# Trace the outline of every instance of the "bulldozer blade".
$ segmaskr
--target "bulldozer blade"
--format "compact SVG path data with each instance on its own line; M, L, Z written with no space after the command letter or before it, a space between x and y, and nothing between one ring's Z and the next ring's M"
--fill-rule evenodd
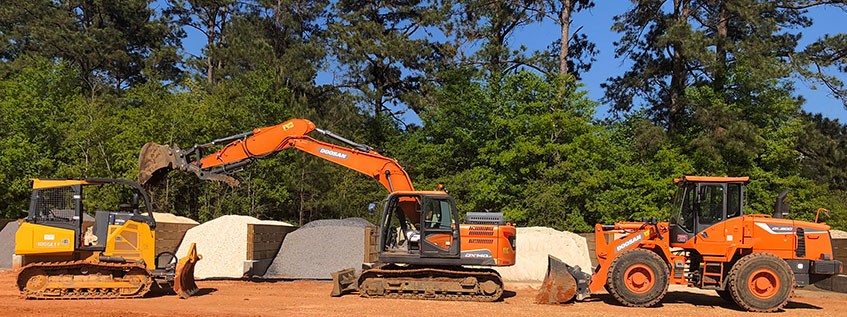
M138 181L140 185L152 184L156 184L166 177L167 173L174 168L175 158L175 154L173 150L170 146L162 145L153 142L149 142L143 146L139 155L139 168Z
M195 294L199 289L195 282L194 273L196 262L202 259L201 255L197 254L196 248L196 244L192 242L187 255L179 260L176 268L173 287L174 292L181 298L185 299Z
M347 293L355 291L358 287L358 279L353 268L347 269L332 273L331 274L333 281L333 289L331 293L331 297L339 297Z
M571 300L575 297L579 300L586 298L589 294L588 284L591 276L585 273L577 266L571 267L552 255L548 255L548 267L546 275L535 301L540 304L559 304L567 302Z

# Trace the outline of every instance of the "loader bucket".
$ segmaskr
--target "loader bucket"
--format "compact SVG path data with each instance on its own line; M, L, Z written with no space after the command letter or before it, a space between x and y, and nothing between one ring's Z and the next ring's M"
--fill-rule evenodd
M588 284L590 280L591 276L586 273L582 272L578 266L573 267L566 264L552 255L548 255L548 269L540 290L536 298L536 302L540 304L558 304L567 302L576 297L577 301L586 298L589 294Z
M192 243L190 247L187 255L179 260L177 265L174 279L173 290L179 297L184 299L189 297L196 293L199 290L195 282L194 275L194 271L197 261L201 260L202 256L197 253L195 243Z
M162 180L173 167L174 159L174 154L170 146L160 145L150 141L143 146L139 155L139 168L138 181L140 185L155 184Z

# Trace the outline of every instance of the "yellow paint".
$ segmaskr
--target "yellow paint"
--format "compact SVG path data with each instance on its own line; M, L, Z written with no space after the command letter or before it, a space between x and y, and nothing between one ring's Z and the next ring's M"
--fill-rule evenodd
M74 238L75 234L73 230L28 223L22 223L16 234L16 238L15 253L20 255L43 254L51 254L70 253L74 252L74 248L75 242Z
M103 255L108 256L121 257L130 260L138 261L142 259L149 269L155 269L155 232L151 231L147 224L133 221L128 221L122 225L109 225L106 247Z
M60 187L64 187L78 185L92 185L103 184L99 182L94 182L79 180L50 180L36 179L32 179L33 185L33 189L53 188Z

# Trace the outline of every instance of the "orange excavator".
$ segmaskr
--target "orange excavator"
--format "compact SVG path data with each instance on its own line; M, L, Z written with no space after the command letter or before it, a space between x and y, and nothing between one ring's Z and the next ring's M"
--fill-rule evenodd
M379 181L390 192L384 203L379 224L378 255L379 261L356 278L353 268L333 274L334 284L333 297L357 290L361 296L453 300L492 301L499 299L503 292L503 283L499 274L491 268L472 268L468 267L512 266L515 262L515 226L505 222L502 213L467 213L463 224L459 222L459 214L452 197L445 191L416 191L409 176L396 160L381 155L368 146L356 143L326 130L318 129L310 120L293 119L277 125L219 139L184 150L176 146L166 146L153 143L144 144L139 159L139 182L143 184L157 184L172 170L190 172L202 179L222 181L236 187L239 183L231 175L252 162L289 148L295 148L315 156L360 172ZM341 146L317 140L306 135L314 131L347 146ZM224 144L219 151L204 156L204 148Z
M620 303L634 307L654 306L663 299L669 284L686 285L692 287L715 290L719 296L749 311L770 312L781 309L789 300L795 287L808 285L843 271L842 262L834 260L828 224L785 219L789 209L785 199L787 190L778 196L773 215L757 214L744 214L745 187L750 177L712 177L686 176L675 180L677 188L672 204L672 215L669 222L658 222L655 218L638 222L621 222L610 225L596 224L595 229L597 266L592 275L567 271L570 267L555 258L549 258L548 275L537 301L544 303L565 302L575 297L578 301L604 288ZM606 235L620 236L607 242ZM571 280L566 286L560 283L564 280Z

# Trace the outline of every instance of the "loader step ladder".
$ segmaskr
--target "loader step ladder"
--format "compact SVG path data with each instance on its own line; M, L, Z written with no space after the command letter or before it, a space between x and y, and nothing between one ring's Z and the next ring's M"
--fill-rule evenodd
M724 275L724 262L707 262L709 261L703 263L702 267L703 269L701 283L700 288L718 288L723 283L722 279Z

